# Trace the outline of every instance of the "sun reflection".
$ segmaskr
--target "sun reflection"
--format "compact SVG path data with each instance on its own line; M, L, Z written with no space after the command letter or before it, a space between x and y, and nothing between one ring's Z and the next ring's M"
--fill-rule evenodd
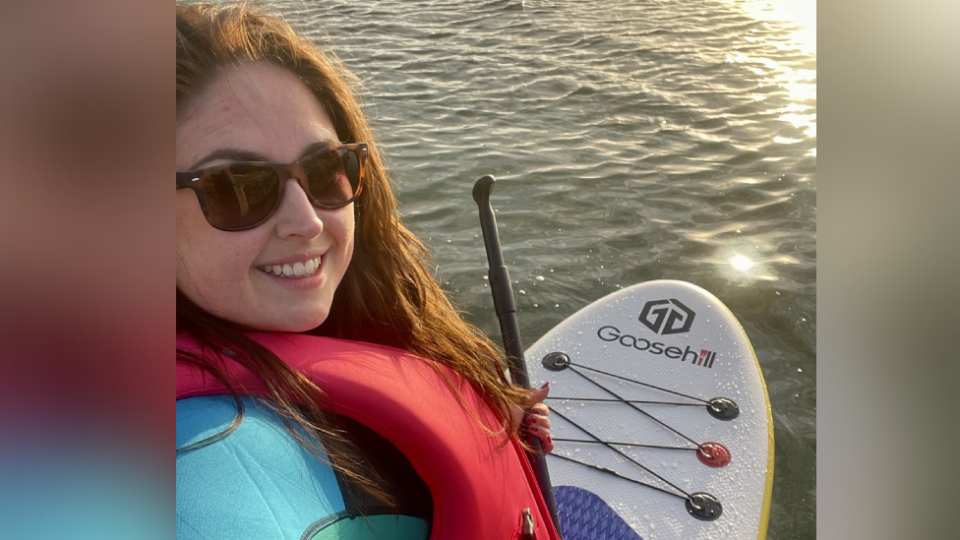
M778 264L791 264L795 262L779 256L771 256L758 246L737 241L735 245L731 245L720 249L710 261L717 264L720 274L732 282L744 285L749 285L759 282L772 282L778 280L777 271L773 268Z
M789 37L792 45L797 46L805 53L816 55L817 42L816 38L817 24L817 0L744 0L737 2L750 16L761 21L782 22L792 23L796 28Z
M799 65L787 65L768 57L764 53L756 54L751 51L736 51L728 55L726 61L747 64L757 74L764 78L763 86L776 86L783 89L789 96L791 105L780 110L781 119L801 130L809 137L815 138L817 121L816 108L817 93L815 64L817 49L817 5L815 0L737 0L736 5L752 18L765 23L779 38L769 42L779 51L798 51L810 58L813 64ZM745 40L752 41L746 35Z
M734 268L738 270L743 271L750 269L755 264L750 259L741 255L733 257L730 261Z

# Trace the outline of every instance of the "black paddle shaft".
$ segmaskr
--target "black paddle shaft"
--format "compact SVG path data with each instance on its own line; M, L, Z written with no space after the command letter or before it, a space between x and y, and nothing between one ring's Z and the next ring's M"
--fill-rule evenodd
M473 193L474 199L479 207L481 224L489 265L489 280L492 292L496 314L500 323L504 349L509 357L509 365L511 377L514 383L525 388L530 388L530 384L516 314L516 307L512 285L507 267L504 260L496 219L490 200L490 196L496 180L490 176L485 176L476 183Z
M531 388L516 313L516 305L508 269L504 261L497 223L490 199L496 180L491 176L484 176L476 182L473 192L473 198L479 207L481 226L489 264L489 280L494 300L495 309L500 325L503 341L504 349L508 356L508 364L512 381L523 388ZM540 487L556 529L561 534L560 525L546 461L541 442L538 437L530 437L528 442L536 452L529 457Z

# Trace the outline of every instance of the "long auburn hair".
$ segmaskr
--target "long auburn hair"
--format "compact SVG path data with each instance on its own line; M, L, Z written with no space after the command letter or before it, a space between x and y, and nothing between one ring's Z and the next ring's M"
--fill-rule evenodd
M326 322L309 334L374 343L404 350L447 366L474 384L486 397L501 419L507 436L516 435L518 428L510 413L511 405L526 405L530 392L510 384L505 375L506 365L498 348L479 330L463 321L428 270L430 258L427 249L401 222L376 141L354 91L359 84L337 59L297 33L283 19L257 10L244 3L222 5L205 3L185 4L177 2L177 108L178 124L182 110L224 70L237 65L264 62L282 67L296 74L326 109L342 143L367 142L370 148L362 193L355 204L356 230L354 257L338 289ZM356 460L350 446L322 406L325 397L322 390L245 334L246 329L207 313L177 289L177 334L187 333L210 351L231 350L233 360L257 375L269 389L272 408L281 415L294 437L318 455L327 454L330 463L385 502L390 499L376 487L376 473ZM176 362L190 364L215 376L233 390L218 362L178 349Z

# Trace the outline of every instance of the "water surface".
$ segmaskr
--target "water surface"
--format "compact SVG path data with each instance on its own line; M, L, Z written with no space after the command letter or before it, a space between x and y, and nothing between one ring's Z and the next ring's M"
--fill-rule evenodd
M770 391L776 431L776 475L769 539L815 538L816 358L816 54L814 2L766 0L438 1L275 1L269 2L313 38L331 48L365 84L368 111L385 152L406 223L432 247L439 278L469 319L493 337L499 332L486 279L486 260L470 188L478 177L491 173L500 180L494 197L505 253L517 289L523 339L528 345L573 312L618 288L653 279L680 279L714 292L740 319L754 345Z

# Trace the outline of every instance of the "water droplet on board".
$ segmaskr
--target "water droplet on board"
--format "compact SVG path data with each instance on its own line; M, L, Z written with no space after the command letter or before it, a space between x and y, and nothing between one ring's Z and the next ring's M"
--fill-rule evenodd
M535 278L537 282L544 282L545 280L546 279L542 276L538 276Z

